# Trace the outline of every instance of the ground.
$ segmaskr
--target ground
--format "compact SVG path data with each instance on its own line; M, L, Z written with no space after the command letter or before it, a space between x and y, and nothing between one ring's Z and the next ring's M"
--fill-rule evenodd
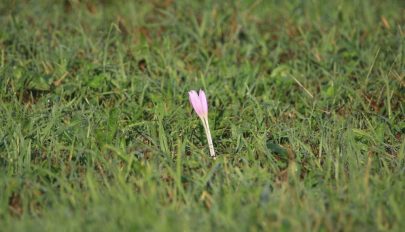
M246 1L167 1L81 0L51 1L5 0L0 6L0 230L9 231L398 231L405 227L405 135L405 3L399 0L285 1L268 0ZM217 159L210 158L203 127L188 101L188 91L204 89L208 97L209 118Z

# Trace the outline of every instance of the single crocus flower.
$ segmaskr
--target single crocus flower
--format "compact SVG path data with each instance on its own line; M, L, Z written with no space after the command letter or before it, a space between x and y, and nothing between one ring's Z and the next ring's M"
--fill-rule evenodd
M199 90L199 91L198 95L195 90L193 90L189 92L189 100L195 111L201 120L203 124L207 138L211 157L216 158L211 135L209 126L208 117L208 106L206 96L203 90Z

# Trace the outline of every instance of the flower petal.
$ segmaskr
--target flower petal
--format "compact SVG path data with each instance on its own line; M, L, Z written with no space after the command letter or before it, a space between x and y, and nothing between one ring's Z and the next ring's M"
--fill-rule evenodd
M200 100L198 95L196 91L193 90L189 92L189 100L194 109L198 116L201 116L202 112L202 108Z
M204 114L208 114L208 105L206 96L204 91L203 90L199 90L199 99L201 103L202 109L202 113Z

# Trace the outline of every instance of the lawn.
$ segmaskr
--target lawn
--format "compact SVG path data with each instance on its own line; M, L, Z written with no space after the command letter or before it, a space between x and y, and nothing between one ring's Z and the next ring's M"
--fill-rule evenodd
M96 0L2 0L0 8L0 231L402 231L405 225L405 2L400 0L283 1L273 0L220 1L156 0L150 1ZM190 104L188 91L203 89L208 97L210 127L217 159L211 159L203 125Z

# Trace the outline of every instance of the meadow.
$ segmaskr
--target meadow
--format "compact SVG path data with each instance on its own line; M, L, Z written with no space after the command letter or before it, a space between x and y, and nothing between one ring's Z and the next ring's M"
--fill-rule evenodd
M2 0L0 4L0 231L401 231L405 224L405 2L400 0L283 1L273 0L220 1L156 0L148 1L96 0ZM188 99L188 91L200 89L207 94L211 132L217 159L211 159L203 127Z

